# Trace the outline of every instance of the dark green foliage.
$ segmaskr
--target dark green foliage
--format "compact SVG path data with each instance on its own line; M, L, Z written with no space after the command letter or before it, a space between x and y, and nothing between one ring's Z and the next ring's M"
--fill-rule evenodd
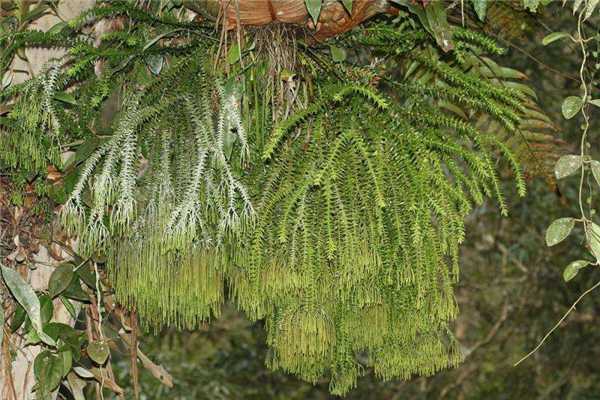
M232 299L250 318L266 320L270 368L291 372L312 383L328 376L332 393L345 394L369 368L381 379L410 378L413 374L429 375L461 361L461 354L448 326L458 313L453 291L459 275L458 255L467 213L486 196L495 196L504 214L507 210L497 174L497 161L504 158L514 168L519 194L526 192L517 158L505 140L478 122L480 117L499 125L508 136L515 133L526 111L524 91L498 83L494 76L472 73L473 62L487 52L500 55L501 51L490 39L463 29L454 30L454 52L439 51L435 39L409 17L380 21L339 41L357 45L347 63L338 65L304 44L284 51L268 46L247 46L241 59L231 60L225 71L213 69L220 64L214 34L204 27L124 2L111 2L92 9L56 33L14 36L12 44L54 43L55 35L82 36L84 27L100 19L127 15L126 31L107 32L98 47L85 40L68 41L68 55L48 68L46 74L12 90L18 101L7 121L8 133L2 136L11 147L5 161L12 168L43 169L48 162L56 164L61 140L83 140L71 165L80 174L61 212L63 225L80 240L79 251L86 256L107 254L107 269L119 301L138 310L146 326L192 328L219 314L227 286ZM381 56L405 75L387 74L387 63L370 65L359 61L366 56ZM16 141L16 136L31 134L30 145ZM271 71L265 80L259 74Z

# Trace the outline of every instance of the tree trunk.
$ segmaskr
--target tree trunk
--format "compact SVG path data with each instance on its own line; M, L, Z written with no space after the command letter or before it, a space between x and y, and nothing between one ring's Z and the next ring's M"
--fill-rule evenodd
M33 361L41 350L41 346L25 346L25 340L17 334L10 335L6 331L0 349L0 400L32 400L36 397L32 390L35 383L33 372ZM62 262L58 259L69 259L68 254L54 249L51 256L49 249L43 246L39 246L39 250L34 254L27 255L31 262L32 269L23 266L22 276L27 279L36 291L47 291L49 278L55 267ZM54 49L29 48L25 50L26 60L16 57L11 65L11 70L14 75L12 81L14 83L22 82L39 73L46 62L51 59L63 55L62 51ZM84 10L94 5L95 0L63 0L58 4L57 11L62 19L66 20L76 17ZM47 14L36 20L31 24L30 29L46 31L62 20L55 15ZM74 321L60 300L56 299L53 303L54 307L53 321L73 325ZM5 235L2 239L19 247L18 239L14 239L15 233L18 237L18 232L1 232ZM4 204L4 212L8 211L8 205ZM14 71L28 71L28 73ZM17 213L17 209L12 210Z

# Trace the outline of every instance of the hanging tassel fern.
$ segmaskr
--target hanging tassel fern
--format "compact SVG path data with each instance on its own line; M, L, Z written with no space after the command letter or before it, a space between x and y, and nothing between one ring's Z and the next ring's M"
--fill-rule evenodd
M332 394L345 394L369 369L382 379L408 379L414 375L426 376L459 363L462 355L448 326L458 314L453 288L459 277L459 248L465 237L464 217L487 197L495 197L502 213L508 213L499 176L500 159L513 169L518 193L526 194L521 165L522 147L513 142L521 130L535 131L527 119L535 115L527 89L513 84L510 71L486 62L485 54L501 55L502 50L490 39L464 29L453 30L454 51L440 52L434 38L409 17L377 21L338 40L350 50L347 63L335 63L322 52L293 42L284 52L271 45L248 45L229 61L225 73L211 69L223 62L212 30L149 6L143 9L128 2L109 2L91 9L56 33L31 32L3 38L13 52L20 46L38 45L55 46L58 38L78 37L62 43L70 47L64 59L48 67L43 75L13 89L2 98L16 97L15 107L1 125L0 142L10 151L0 154L0 163L42 171L49 162L59 166L60 141L82 139L76 158L78 178L59 214L67 232L79 238L79 251L83 256L106 255L106 267L118 301L136 309L146 327L158 329L168 326L191 329L220 314L221 304L229 298L252 319L265 319L270 353L267 364L315 383L327 376ZM85 35L86 27L104 18L125 17L127 30L105 33L96 47ZM273 36L257 31L255 37L283 40L293 32L279 27ZM70 106L60 106L60 94L68 89L73 94Z

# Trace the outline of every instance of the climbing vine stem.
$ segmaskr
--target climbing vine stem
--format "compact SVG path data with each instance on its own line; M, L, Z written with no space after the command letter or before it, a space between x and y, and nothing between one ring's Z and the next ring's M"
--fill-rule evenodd
M580 269L593 265L600 265L600 226L596 225L592 220L594 214L591 198L593 192L590 187L588 197L589 213L586 214L584 203L584 186L589 168L598 184L600 184L600 162L592 160L589 150L590 146L587 140L590 126L590 120L589 107L591 103L597 107L600 103L596 100L592 100L591 91L593 75L585 73L589 55L586 43L596 38L592 37L586 38L583 26L584 22L589 18L597 5L598 1L586 1L583 7L579 10L577 20L577 32L575 37L559 32L548 35L543 41L544 45L548 44L562 37L567 37L581 48L581 62L579 68L579 79L582 92L581 99L574 96L568 97L563 103L562 110L564 118L569 119L573 117L580 111L583 118L582 131L579 144L579 155L571 155L563 156L556 164L555 173L558 180L579 171L578 204L580 218L560 218L551 224L546 233L546 242L549 247L561 242L569 235L575 223L582 223L587 244L596 261L578 260L571 263L564 269L563 276L565 282L573 279ZM545 334L536 347L514 364L516 366L538 351L548 338L566 319L575 309L577 304L586 296L600 286L600 280L591 287L582 293L552 328ZM578 9L579 3L573 7L575 13Z

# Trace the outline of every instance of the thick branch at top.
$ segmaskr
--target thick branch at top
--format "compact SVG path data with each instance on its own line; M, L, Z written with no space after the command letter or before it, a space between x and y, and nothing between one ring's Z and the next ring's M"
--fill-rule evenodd
M393 13L393 9L388 0L354 0L351 14L346 10L339 0L324 0L317 25L315 26L307 11L304 0L220 0L222 9L224 13L224 23L228 29L234 29L238 26L259 26L277 22L295 24L306 27L314 32L315 41L321 41L347 31L358 25L367 19L379 13Z

